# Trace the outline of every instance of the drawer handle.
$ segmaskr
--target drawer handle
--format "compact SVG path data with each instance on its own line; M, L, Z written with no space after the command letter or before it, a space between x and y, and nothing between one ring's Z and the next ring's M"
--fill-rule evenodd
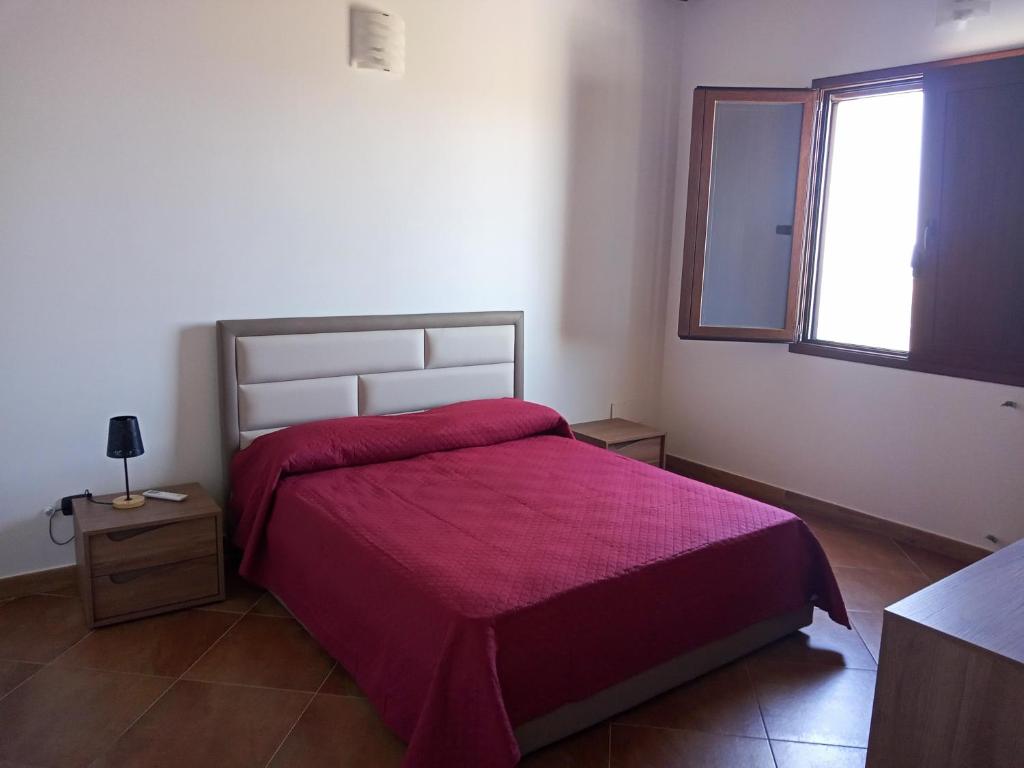
M163 524L156 524L143 527L112 532L106 534L107 538L114 542L121 542L152 531L172 525L174 523L165 523Z
M115 584L125 584L147 575L174 568L180 565L180 563L164 564L111 574L109 576L110 581Z
M659 438L642 438L640 439L634 440L626 442L614 444L614 449L619 450L631 447L636 445L640 443L647 442L652 440L656 440Z

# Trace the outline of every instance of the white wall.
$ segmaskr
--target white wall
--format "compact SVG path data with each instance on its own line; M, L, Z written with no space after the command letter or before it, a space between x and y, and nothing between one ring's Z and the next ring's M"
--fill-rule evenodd
M679 156L674 242L668 293L662 397L662 418L670 433L670 452L716 467L978 545L990 531L1006 543L1024 536L1024 411L998 407L1006 399L1024 402L1023 389L791 354L785 346L678 340L676 333L688 156L684 150ZM862 0L855 2L812 0L691 0L683 11L680 147L688 148L692 88L698 85L807 87L814 78L1024 45L1024 0L993 0L991 15L972 22L964 31L935 26L936 0Z
M130 464L135 486L148 487L195 478L220 492L214 322L220 318L506 309L524 309L527 320L526 396L559 408L572 420L603 417L614 400L644 413L657 403L678 112L679 0L386 0L408 23L407 73L401 80L347 68L347 3L340 0L89 0L0 0L0 458L0 576L70 563L73 550L50 545L40 508L66 492L117 490L121 466L104 456L106 420L118 412L139 414L147 453Z

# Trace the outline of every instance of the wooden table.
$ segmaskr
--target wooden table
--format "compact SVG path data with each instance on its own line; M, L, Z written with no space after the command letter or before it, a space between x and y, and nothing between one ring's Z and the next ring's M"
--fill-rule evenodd
M885 609L882 642L867 760L868 768L923 766L930 768L1020 768L1024 763L1024 539Z
M81 497L73 502L79 587L89 626L99 626L216 601L224 599L222 516L220 508L199 484L193 483L161 489L188 494L188 498L181 502L147 499L143 507L122 511ZM118 494L95 498L109 501Z
M614 418L571 425L577 438L583 441L652 465L664 468L665 462L665 432L656 428L623 419Z

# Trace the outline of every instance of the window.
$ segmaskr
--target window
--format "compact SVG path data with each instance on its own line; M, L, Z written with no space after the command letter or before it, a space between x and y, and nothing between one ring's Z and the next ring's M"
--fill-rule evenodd
M1024 135L1024 50L1020 50L815 81L811 89L697 89L695 93L679 323L680 338L790 342L794 352L1014 384L1024 384L1024 152L1019 137Z
M824 158L816 280L808 334L809 339L907 353L909 349L913 283L912 262L917 236L923 96L919 82L912 87L901 86L886 89L850 90L825 95L828 149Z
M693 208L689 208L679 335L697 338L791 341L797 327L800 291L798 277L801 273L809 177L809 158L814 116L814 91L807 89L699 89L695 91L690 194Z

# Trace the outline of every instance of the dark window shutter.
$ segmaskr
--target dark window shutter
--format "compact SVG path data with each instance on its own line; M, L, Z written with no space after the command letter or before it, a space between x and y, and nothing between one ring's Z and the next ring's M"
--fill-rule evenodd
M916 259L910 360L950 369L984 374L987 379L1024 384L1024 56L934 69L924 74L925 106L919 241Z

